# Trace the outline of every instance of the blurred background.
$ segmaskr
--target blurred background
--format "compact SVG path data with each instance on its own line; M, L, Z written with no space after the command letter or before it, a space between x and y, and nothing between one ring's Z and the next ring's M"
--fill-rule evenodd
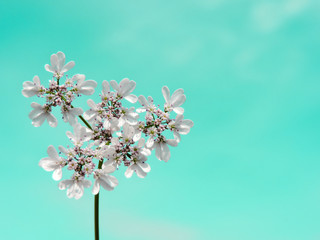
M30 103L39 99L26 99L21 95L22 83L38 75L45 86L52 75L44 70L44 65L49 62L51 54L62 50L66 55L67 61L74 60L77 64L68 74L82 73L98 82L97 94L92 97L83 97L76 103L87 111L86 99L98 100L102 80L120 80L127 77L137 82L136 95L152 95L158 105L164 103L160 88L166 84L172 91L183 87L188 98L185 104L185 118L194 120L195 125L188 136L183 136L179 147L171 149L172 157L168 163L158 161L153 154L148 160L152 170L144 180L134 176L130 180L123 177L124 169L118 171L119 186L112 192L103 191L100 195L100 239L117 240L294 240L320 240L320 110L319 56L320 52L320 2L316 0L243 0L237 1L215 0L153 1L142 0L124 1L13 1L1 0L0 5L0 56L1 96L1 206L0 239L93 239L93 196L88 189L80 200L68 199L65 191L60 191L50 175L38 166L39 159L46 157L47 146L69 145L69 141L65 134L71 127L64 123L57 112L59 123L57 128L50 128L47 123L35 129L26 115L31 111Z

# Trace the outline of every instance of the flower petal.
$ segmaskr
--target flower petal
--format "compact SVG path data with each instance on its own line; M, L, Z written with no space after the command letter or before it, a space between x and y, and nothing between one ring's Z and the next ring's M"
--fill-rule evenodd
M52 176L55 181L57 181L61 179L62 177L62 168L60 167L54 171Z
M170 105L170 91L168 87L166 86L165 85L162 89L162 91L164 98L167 104L168 102Z

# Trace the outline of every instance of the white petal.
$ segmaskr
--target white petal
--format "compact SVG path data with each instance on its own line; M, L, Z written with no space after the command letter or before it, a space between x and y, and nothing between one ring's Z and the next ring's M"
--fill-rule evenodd
M186 135L187 134L190 132L190 128L188 127L179 127L178 129L180 134Z
M180 88L181 89L177 89L173 94L171 97L171 102L172 104L175 100L176 102L176 98L179 98L182 94L183 96L184 90Z
M42 108L38 109L37 107L36 109L34 109L29 113L28 117L31 119L33 119L43 113L43 112Z
M125 173L125 177L130 178L131 178L134 170L133 169L133 165L132 165L128 167Z
M194 126L194 124L192 120L186 119L184 120L183 120L181 124L180 125L180 126L185 127L189 127L190 128Z
M23 88L22 93L23 96L28 98L33 96L37 94L39 92L37 90L33 89L24 89Z
M42 105L38 104L40 103L32 102L31 105L32 108L37 109L42 109L43 108Z
M39 166L43 168L46 171L55 171L53 170L57 169L57 164L55 160L47 157L46 158L42 158L39 162Z
M85 80L85 75L83 74L77 74L72 77L72 81L76 81L78 86L82 86L81 85Z
M146 108L142 107L137 109L136 110L137 113L141 113L146 111Z
M134 169L136 173L139 178L144 178L147 174L147 173L143 171L140 167L141 166L139 166L136 164L132 165L136 167Z
M73 180L67 179L69 180L64 180L59 183L58 186L60 190L63 190L70 186L73 182Z
M45 70L49 72L53 72L52 73L54 72L54 68L48 64L45 65Z
M136 84L134 81L130 81L126 86L123 90L122 88L122 95L125 97L129 95L135 88ZM128 98L127 100L129 101Z
M105 79L102 83L103 88L102 91L104 95L108 95L110 92L110 85L109 84Z
M180 114L180 115L184 113L184 109L181 107L176 107L174 108L173 109L173 110L175 113Z
M168 145L165 143L160 143L161 149L161 157L163 161L167 162L170 158L170 151Z
M157 159L162 160L161 157L161 148L159 143L154 143L155 153L155 154L157 158Z
M146 143L146 147L149 148L151 148L153 146L154 142L154 138L153 137L149 137L149 138Z
M104 172L108 174L113 172L117 169L116 168L113 164L104 164L106 165L102 165L104 166L103 171Z
M40 127L44 122L46 118L45 112L44 114L42 111L42 113L35 117L32 122L33 126L38 127Z
M100 179L100 184L105 190L112 191L114 189L109 183L109 181L105 181L108 179L102 179L104 180Z
M52 54L50 60L52 69L55 71L59 70L58 69L58 58L56 54Z
M164 98L166 102L166 103L170 103L170 91L168 87L166 86L165 85L162 89L162 91Z
M149 164L145 163L137 163L141 169L145 172L150 172L151 170L151 168Z
M173 132L174 138L175 138L177 143L179 143L181 141L181 137L179 133L177 132ZM170 145L170 141L168 144ZM168 143L168 140L167 141Z
M80 108L73 108L69 110L71 111L69 112L73 112L71 113L77 116L80 115L84 114L83 113L83 110Z
M143 106L146 107L144 106L149 106L149 105L146 99L143 95L140 95L138 98L139 103Z
M35 75L37 76L34 76L33 81L37 86L40 86L41 85L39 76Z
M59 168L54 171L52 176L55 181L57 181L61 179L62 177L62 168L61 167Z
M56 127L58 123L57 118L56 120L55 116L50 113L48 113L46 114L47 120L48 122L51 127Z
M65 63L65 54L63 52L59 51L60 52L56 52L58 53L56 54L58 58L58 62L59 66L58 64L59 68L57 68L61 71Z
M67 63L61 70L62 73L64 73L68 71L75 66L75 62L73 61L71 61Z
M112 187L116 187L118 185L118 181L116 177L109 175L108 177L109 181L113 184L111 184Z
M67 155L68 153L67 149L65 147L61 146L58 147L58 148L63 154Z
M110 84L114 90L119 91L119 87L118 83L114 80L112 80L111 79Z
M97 85L97 83L93 80L88 80L84 82L79 87L79 89L80 87L79 92L85 95L92 95L94 92Z
M58 160L60 159L58 152L56 150L53 145L50 145L47 150L47 153L49 157L53 159Z
M171 146L176 147L178 145L178 141L175 139L169 139L165 141L167 142L166 143L170 145Z
M174 101L172 98L171 103L174 108L181 106L186 100L186 96L184 95L180 95L180 96L174 99Z
M139 98L135 95L131 94L132 95L129 95L125 97L124 98L128 101L132 103L136 103L138 99Z

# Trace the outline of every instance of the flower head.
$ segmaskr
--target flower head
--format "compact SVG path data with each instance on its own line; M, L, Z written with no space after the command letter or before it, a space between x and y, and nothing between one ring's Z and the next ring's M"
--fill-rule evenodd
M65 66L65 54L62 52L57 52L59 53L53 54L51 55L50 62L51 62L51 66L48 64L45 65L45 69L49 72L50 72L54 73L54 77L59 78L63 76L65 72L69 71L69 70L75 66L75 62L73 61L68 62Z

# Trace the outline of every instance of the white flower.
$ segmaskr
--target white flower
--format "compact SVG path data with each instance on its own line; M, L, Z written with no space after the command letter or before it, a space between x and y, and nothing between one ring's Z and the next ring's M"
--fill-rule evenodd
M81 115L83 114L83 110L80 108L73 108L64 105L64 106L61 107L61 109L63 116L64 122L69 122L71 126L72 126L77 123L77 116Z
M146 156L152 155L151 154L151 153L150 149L146 148L144 148L145 140L144 138L140 138L137 145L132 147L131 148L133 152L138 152L136 153L142 154Z
M103 163L103 167L107 168L111 166L114 168L118 168L121 165L122 161L121 155L118 155L116 152L114 147L112 146L108 146L107 149L102 152L103 157L107 158L108 159L107 161Z
M146 143L146 147L149 148L151 148L153 146L154 142L154 138L158 133L157 128L153 126L154 127L150 127L147 132L149 136L149 138Z
M38 94L44 93L44 91L45 91L43 86L41 86L40 80L38 76L34 76L33 81L34 82L29 81L25 81L23 84L23 88L22 92L23 96L27 97L31 97Z
M52 174L53 179L57 181L61 179L62 177L62 169L66 164L66 160L61 157L60 157L55 148L51 145L50 145L47 150L48 155L49 157L42 158L39 163L39 166L43 168L46 171L53 171L53 176Z
M135 129L133 127L128 124L124 124L123 129L123 133L121 135L123 139L123 142L126 144L130 144L133 140L133 138L135 134Z
M140 104L142 105L142 107L137 109L136 111L139 113L141 113L147 111L151 112L152 114L156 109L156 107L153 102L153 98L150 96L148 96L148 102L147 99L142 95L140 95L138 99Z
M139 115L134 111L135 109L134 107L128 108L130 109L122 107L120 112L123 116L120 118L119 125L122 126L126 123L125 122L129 123L131 125L136 125L138 122Z
M43 106L35 102L33 102L32 104L31 102L31 107L34 108L29 114L29 117L32 121L33 126L37 127L41 126L46 119L51 127L56 127L58 123L56 118L51 113L51 107L45 104Z
M103 124L103 127L107 130L108 130L112 133L116 131L119 131L120 129L118 125L119 125L119 123L118 119L114 118L109 119L111 120L105 119L105 120Z
M54 73L54 77L60 78L61 77L65 74L64 73L68 71L75 66L75 62L73 61L68 62L65 66L65 55L63 52L59 52L56 54L52 54L50 59L51 63L51 66L48 64L45 65L45 69L49 72L50 72Z
M77 83L74 87L73 91L74 90L77 94L91 95L94 93L96 86L97 88L97 83L93 80L86 80L85 82L85 75L83 74L77 74L72 77L72 81L76 81Z
M101 96L102 101L109 101L112 96L113 96L113 92L110 91L110 87L109 83L105 80L102 82L102 88L103 86Z
M110 165L111 166L103 167L103 169L98 169L94 171L94 177L95 181L93 186L92 193L95 195L99 193L100 187L101 186L106 190L110 191L114 189L118 184L118 180L113 176L108 174L115 171L115 169L114 167Z
M73 148L71 148L67 149L62 146L59 146L59 150L69 159L71 159L75 157L76 155L76 154Z
M88 180L84 179L84 177L79 175L80 174L76 173L72 176L72 179L64 180L59 183L59 185L58 185L60 190L63 190L67 188L67 197L69 198L73 198L77 199L81 198L84 192L84 188L88 188L91 186L91 182Z
M183 114L184 110L182 107L180 107L185 101L186 100L186 96L184 95L184 91L183 89L179 89L175 91L171 97L170 96L170 91L168 87L166 86L165 85L162 89L162 91L165 101L166 101L165 106L165 111L172 111L172 110L178 114Z
M185 117L182 115L178 114L176 117L176 119L172 121L168 124L168 128L172 131L173 131L174 136L178 143L179 141L180 143L181 138L180 134L186 135L187 134L190 132L190 128L193 127L194 124L192 120L186 119L182 119Z
M87 102L88 106L92 109L87 110L84 114L85 115L83 115L86 120L90 122L94 121L99 115L100 114L104 111L104 110L99 107L98 106L92 99L91 99L87 100ZM97 120L101 120L100 118Z
M137 176L141 178L144 178L151 169L150 166L144 161L147 161L147 157L143 154L139 154L138 156L133 156L133 158L130 165L127 169L125 173L125 175L128 179L129 178L132 176L133 172L136 172Z
M111 80L110 83L114 90L117 91L117 96L120 98L124 98L128 101L132 103L135 103L137 100L137 96L130 94L135 88L136 84L134 81L127 79L129 78L125 78L120 82L119 86L118 84L115 80Z
M81 147L82 146L84 142L88 141L91 139L92 131L87 128L83 126L79 123L78 123L74 125L74 134L73 134L69 131L66 132L67 137L68 136L75 146Z
M155 153L157 158L166 162L170 159L170 151L168 145L175 147L178 145L178 141L175 139L165 139L165 137L161 136L154 142L153 148L155 148Z

